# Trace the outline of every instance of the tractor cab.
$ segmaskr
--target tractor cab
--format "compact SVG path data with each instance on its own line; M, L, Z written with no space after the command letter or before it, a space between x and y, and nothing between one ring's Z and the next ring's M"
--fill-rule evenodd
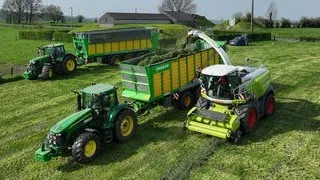
M55 44L53 45L49 45L41 47L38 48L38 52L39 56L48 55L52 56L53 58L57 58L63 56L65 53L65 48L63 44Z
M205 92L208 96L213 97L219 99L234 99L235 95L235 91L239 86L241 83L241 79L239 75L238 68L238 67L230 65L215 65L206 68L202 70L200 79L201 81L202 92Z
M94 110L95 114L99 115L103 113L106 113L110 111L110 108L118 104L118 101L116 87L109 85L101 84L97 84L81 90L81 94L80 98L78 95L78 109L84 109L89 108Z

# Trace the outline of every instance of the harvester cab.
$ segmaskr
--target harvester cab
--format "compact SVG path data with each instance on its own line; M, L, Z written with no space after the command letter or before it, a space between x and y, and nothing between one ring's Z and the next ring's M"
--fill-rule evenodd
M269 71L262 66L257 68L245 66L219 65L215 65L203 69L200 76L201 86L201 97L198 99L197 106L193 108L189 111L185 127L190 130L226 139L235 143L239 143L242 134L248 134L254 131L257 125L259 118L263 116L269 116L273 114L275 102L274 95L274 91L269 78Z
M24 73L24 77L27 79L36 79L40 75L42 79L46 80L52 78L54 74L69 74L76 70L77 65L80 65L75 56L71 54L66 52L63 44L52 44L54 45L49 45L43 46L38 48L38 57L35 58L30 61L28 66L25 72Z

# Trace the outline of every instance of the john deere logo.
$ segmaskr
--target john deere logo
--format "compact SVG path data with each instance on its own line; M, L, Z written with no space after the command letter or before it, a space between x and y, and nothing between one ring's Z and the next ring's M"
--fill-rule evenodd
M158 71L162 71L169 68L169 64L164 64L166 65L162 65L157 67L156 68L157 73Z

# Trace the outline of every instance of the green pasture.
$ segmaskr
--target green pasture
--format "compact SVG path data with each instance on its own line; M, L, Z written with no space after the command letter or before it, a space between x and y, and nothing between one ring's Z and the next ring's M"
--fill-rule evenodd
M276 91L276 112L272 118L262 119L257 130L250 136L245 137L242 145L238 146L226 143L216 138L196 133L186 132L182 129L187 112L158 107L139 117L139 126L136 136L125 144L112 143L104 146L100 156L89 165L79 165L71 158L57 158L47 163L36 162L33 154L45 138L50 127L60 120L74 112L76 107L76 96L69 90L82 88L89 86L91 82L112 84L121 87L121 76L118 68L100 64L92 64L81 67L71 76L58 76L53 80L44 82L40 80L31 81L20 78L7 78L0 82L0 179L86 179L90 178L99 179L157 179L161 178L182 179L190 178L195 179L315 179L320 177L320 98L319 93L320 83L319 79L320 67L320 44L303 42L293 43L269 41L265 42L253 43L247 47L228 47L228 53L234 64L239 65L248 57L255 57L261 59L264 65L269 68L273 85ZM16 40L17 30L0 27L0 65L13 64L26 64L30 58L35 56L37 47L51 42ZM72 44L67 44L68 50L72 52ZM122 96L120 87L119 96Z

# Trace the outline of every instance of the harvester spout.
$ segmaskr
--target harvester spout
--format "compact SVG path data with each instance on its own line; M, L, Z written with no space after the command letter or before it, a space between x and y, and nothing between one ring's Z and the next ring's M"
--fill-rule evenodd
M223 49L223 48L219 46L216 42L204 33L198 30L192 30L188 32L188 36L194 36L198 37L202 39L212 46L218 53L222 59L225 65L232 65L232 64L229 57Z

